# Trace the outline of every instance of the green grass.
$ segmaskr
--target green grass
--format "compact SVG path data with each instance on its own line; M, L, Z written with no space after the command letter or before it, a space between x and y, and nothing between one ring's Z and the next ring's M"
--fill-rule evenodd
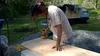
M15 44L19 41L23 39L31 34L33 34L40 31L41 29L45 27L46 26L41 25L41 23L44 19L45 18L39 19L38 19L34 22L32 22L29 16L30 15L24 15L26 16L22 16L18 18L15 19L17 20L10 20L9 23L9 43L11 44ZM78 30L76 29L81 30L85 30L96 31L100 31L100 19L97 19L97 15L98 15L100 11L98 10L89 10L90 12L90 19L88 20L88 24L80 24L74 25L72 26L73 30ZM6 22L3 26L2 31L3 29L3 35L7 36L7 31Z
M30 15L26 15L18 18L15 19L17 20L10 20L9 23L9 39L8 37L9 41L10 44L15 44L19 41L28 36L31 34L33 34L40 31L43 27L46 27L42 25L41 26L41 21L45 20L43 19L38 19L34 22L32 22L29 16ZM7 31L6 22L3 26L2 31L3 29L3 35L6 35L8 38L7 33ZM38 26L39 26L39 27L38 28Z
M88 24L79 24L72 26L74 30L79 30L77 29L82 30L83 30L96 31L100 31L100 19L95 18L91 18L88 20Z
M90 19L88 20L88 24L79 24L72 26L74 30L80 29L78 30L83 30L96 31L100 31L100 19L98 19L98 14L100 14L100 10L95 10L91 9L90 11L89 9Z

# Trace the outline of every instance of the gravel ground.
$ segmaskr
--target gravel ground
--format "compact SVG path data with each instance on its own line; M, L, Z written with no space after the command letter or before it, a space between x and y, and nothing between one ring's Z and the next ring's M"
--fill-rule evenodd
M75 46L89 50L100 53L100 31L96 32L89 31L81 30L75 30L74 33L75 37L74 37L70 39L69 40L70 44L71 44Z

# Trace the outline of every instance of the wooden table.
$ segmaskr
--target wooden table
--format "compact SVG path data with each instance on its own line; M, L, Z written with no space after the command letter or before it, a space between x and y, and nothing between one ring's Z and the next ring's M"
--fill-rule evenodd
M65 49L62 51L56 51L56 49L52 49L52 48L56 43L56 41L48 39L42 39L38 38L33 40L32 40L24 42L23 44L22 42L22 45L35 53L39 54L41 56L100 56L100 54L98 53L87 50L80 48L70 45L67 45L61 46Z

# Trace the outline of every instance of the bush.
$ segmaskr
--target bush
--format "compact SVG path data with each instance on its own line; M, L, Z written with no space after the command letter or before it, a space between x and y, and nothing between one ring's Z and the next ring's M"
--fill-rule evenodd
M29 10L29 1L27 0L15 0L17 1L12 1L12 2L11 6L15 8L13 9L17 9L15 10L17 11L21 14L26 14Z
M6 7L1 7L0 12L0 18L8 18L10 15L9 9Z
M89 13L90 16L94 16L98 15L98 13L94 11L90 12Z
M11 19L19 16L20 15L24 15L28 13L29 11L29 0L9 0L7 4L8 5L2 5L0 8L0 18L4 18ZM1 4L0 3L0 5L1 5Z

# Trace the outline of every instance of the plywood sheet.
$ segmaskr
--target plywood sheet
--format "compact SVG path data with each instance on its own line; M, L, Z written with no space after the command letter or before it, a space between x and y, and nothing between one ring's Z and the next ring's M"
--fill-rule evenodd
M73 46L69 45L67 45L61 46L65 49L62 51L57 51L54 49L51 48L56 44L56 41L47 39L42 39L38 38L33 40L32 40L24 42L25 43L22 43L23 46L27 48L36 53L37 53L41 56L100 56L100 54L98 53L87 50Z

